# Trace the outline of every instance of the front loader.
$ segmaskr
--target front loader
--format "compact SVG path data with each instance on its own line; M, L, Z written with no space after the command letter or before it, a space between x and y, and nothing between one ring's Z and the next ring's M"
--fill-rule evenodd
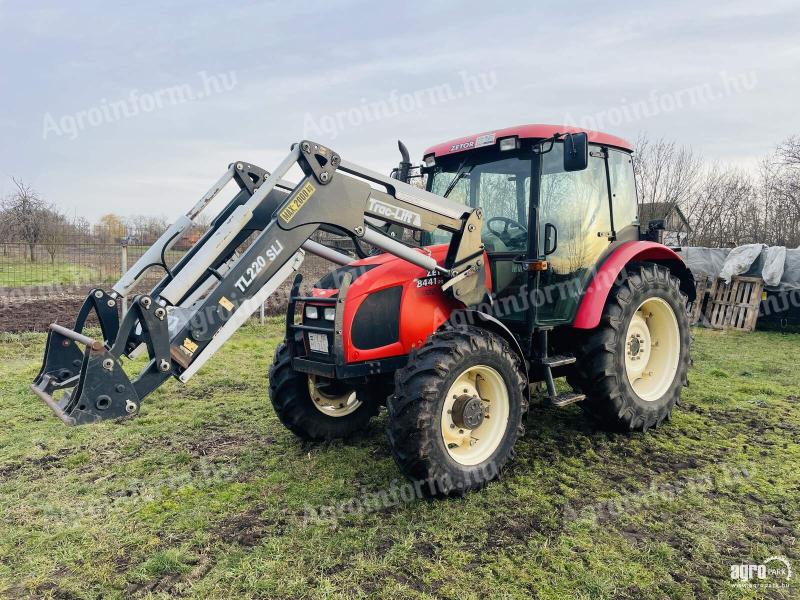
M408 152L391 178L348 162L331 149L314 141L300 141L272 174L245 162L235 162L188 213L178 219L109 291L92 290L72 329L51 325L42 369L31 388L67 425L78 425L137 414L143 398L171 377L186 383L281 284L294 275L283 344L278 347L269 375L269 396L280 420L298 436L312 440L346 438L363 430L382 405L387 405L389 444L401 470L432 494L455 494L482 487L503 469L522 430L532 383L545 382L546 402L559 409L576 403L614 429L645 430L667 419L686 381L690 341L684 303L695 292L689 271L671 249L643 239L639 230L629 144L611 135L534 124L486 133L432 147L425 155L426 190L410 184ZM240 190L212 221L209 229L173 267L163 257L232 179ZM338 266L305 293L298 271L308 251ZM165 275L149 293L134 295L121 323L116 308L152 266L163 268ZM357 256L351 256L311 239L319 231L352 238ZM125 360L146 353L149 361L133 379L122 369ZM87 337L82 330L92 310L100 321L102 340ZM558 394L554 378L565 376L574 391ZM297 184L283 179L296 164L304 175Z

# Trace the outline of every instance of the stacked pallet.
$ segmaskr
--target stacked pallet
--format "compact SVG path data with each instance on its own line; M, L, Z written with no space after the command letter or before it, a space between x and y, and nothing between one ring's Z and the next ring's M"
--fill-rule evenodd
M706 327L723 330L753 331L757 321L765 283L761 278L734 276L728 284L721 278L716 278L709 284L709 279L701 273L697 282L697 298L689 307L690 319L693 324L698 323Z

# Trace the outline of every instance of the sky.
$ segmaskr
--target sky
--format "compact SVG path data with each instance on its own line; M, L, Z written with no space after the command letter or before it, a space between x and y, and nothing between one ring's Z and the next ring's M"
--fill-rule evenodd
M691 147L708 160L751 170L781 140L800 131L800 8L796 0L701 2L373 2L135 2L0 2L0 196L11 192L11 176L23 179L67 215L96 219L109 212L125 215L162 215L171 220L185 212L234 161L245 160L272 171L295 141L306 138L329 145L346 160L386 173L399 161L396 140L403 139L417 162L427 147L449 139L524 123L553 123L600 129L634 141L641 132Z

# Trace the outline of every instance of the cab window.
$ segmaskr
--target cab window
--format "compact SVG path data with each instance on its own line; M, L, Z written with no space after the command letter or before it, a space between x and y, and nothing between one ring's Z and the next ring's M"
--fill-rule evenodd
M612 203L615 228L618 232L629 226L634 225L638 226L638 211L636 187L632 161L632 157L629 153L612 149L608 149L608 164L612 193Z
M436 168L432 178L431 191L442 196L453 186L448 196L450 200L463 203L471 207L481 207L484 211L482 238L488 252L523 252L527 247L527 227L530 196L530 183L531 161L529 157L499 155L496 159L478 164L476 158L472 165L464 159L458 163ZM449 241L449 234L437 231L433 236L433 244ZM457 183L453 184L454 177L458 177Z

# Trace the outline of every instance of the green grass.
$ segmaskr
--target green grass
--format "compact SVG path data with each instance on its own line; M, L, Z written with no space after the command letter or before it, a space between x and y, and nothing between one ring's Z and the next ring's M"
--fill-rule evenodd
M16 287L36 285L61 284L73 284L99 282L99 270L87 266L60 262L52 263L48 260L32 263L28 261L18 261L10 262L0 257L0 287Z
M735 588L728 575L732 563L758 563L773 555L787 556L799 572L800 463L799 336L697 331L690 387L672 421L645 435L612 435L597 430L576 407L560 411L535 406L515 461L501 480L461 500L412 500L365 512L342 510L339 518L307 519L314 509L369 498L403 484L383 437L384 413L362 437L349 443L302 444L279 424L266 398L265 371L282 330L277 320L265 328L247 326L186 387L172 381L150 396L136 420L68 429L31 395L26 385L37 372L43 335L0 337L0 596L77 597L122 597L397 598L719 598L796 597L798 590L760 591Z

